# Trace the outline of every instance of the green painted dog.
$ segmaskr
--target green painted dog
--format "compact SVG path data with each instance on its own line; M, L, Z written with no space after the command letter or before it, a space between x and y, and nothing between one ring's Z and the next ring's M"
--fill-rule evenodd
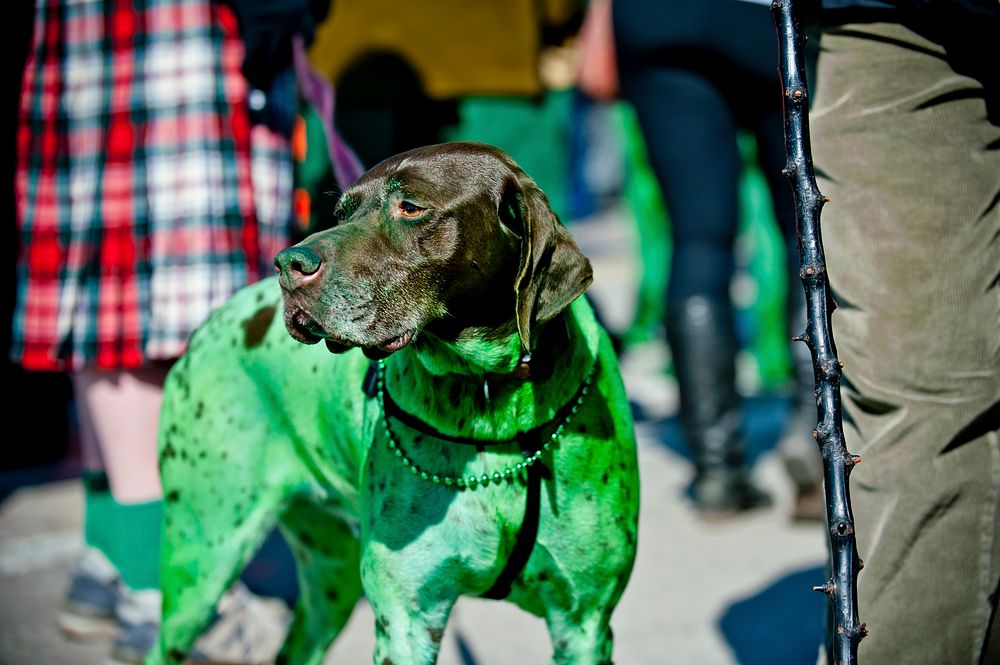
M162 575L164 601L161 633L146 663L179 663L212 617L217 600L277 523L297 558L301 596L278 663L319 664L363 591L376 616L374 662L380 665L434 664L451 607L461 594L506 598L547 621L556 663L592 664L612 662L610 617L629 579L637 544L638 480L633 424L612 346L582 294L591 282L591 267L534 182L502 151L482 144L456 143L419 148L384 161L344 192L335 214L338 224L277 255L278 276L240 291L199 330L167 381L159 438L166 509Z

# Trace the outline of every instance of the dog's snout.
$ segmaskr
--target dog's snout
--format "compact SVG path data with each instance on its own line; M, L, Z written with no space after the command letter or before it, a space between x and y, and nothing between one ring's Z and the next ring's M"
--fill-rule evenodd
M275 259L274 264L280 275L280 280L287 288L294 288L319 273L322 267L322 258L318 253L308 247L296 246L284 250L278 253Z

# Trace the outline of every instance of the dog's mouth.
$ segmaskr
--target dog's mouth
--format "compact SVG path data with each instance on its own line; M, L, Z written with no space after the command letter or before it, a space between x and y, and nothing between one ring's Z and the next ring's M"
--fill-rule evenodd
M325 332L320 325L300 308L296 308L285 315L286 328L291 336L298 341L305 344L315 344L325 337Z
M362 346L363 353L369 358L373 360L380 360L405 347L411 343L415 335L415 331L411 329L398 336L393 337L373 346ZM333 350L330 345L330 341L327 340L328 349Z
M375 360L384 358L410 344L414 339L416 331L412 329L373 345L360 344L346 340L328 332L301 308L296 307L286 315L286 327L290 335L299 342L307 344L316 344L322 339L330 353L340 354L354 347L361 347L366 356Z
M415 330L409 330L400 335L393 337L375 345L361 345L348 343L328 336L324 337L324 342L331 353L342 353L356 346L360 346L367 357L373 360L380 360L405 347L411 343L415 335Z
M400 350L409 344L413 339L415 331L409 330L402 334L387 340L377 346L379 348L390 353Z

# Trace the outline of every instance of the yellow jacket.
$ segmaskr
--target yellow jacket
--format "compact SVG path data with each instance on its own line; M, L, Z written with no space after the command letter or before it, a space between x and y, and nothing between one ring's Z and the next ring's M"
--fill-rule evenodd
M365 56L381 52L396 55L409 64L418 75L428 96L439 99L478 95L536 95L542 92L538 69L538 58L542 43L542 26L561 25L569 20L581 5L573 0L333 0L329 15L318 29L309 53L311 64L335 84L346 69Z

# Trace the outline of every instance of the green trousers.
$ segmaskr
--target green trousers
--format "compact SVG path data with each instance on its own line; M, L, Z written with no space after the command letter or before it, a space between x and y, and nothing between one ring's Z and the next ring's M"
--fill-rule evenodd
M839 306L833 317L833 332L844 370L842 388L848 449L864 458L850 479L859 550L865 565L858 580L860 617L871 633L860 645L859 662L865 665L974 665L1000 662L995 611L1000 573L1000 183L1000 93L997 89L1000 37L983 38L982 30L955 30L956 40L936 33L941 26L909 27L894 23L856 23L826 30L822 35L811 116L812 140L820 190L832 198L823 213L823 235L832 292Z

